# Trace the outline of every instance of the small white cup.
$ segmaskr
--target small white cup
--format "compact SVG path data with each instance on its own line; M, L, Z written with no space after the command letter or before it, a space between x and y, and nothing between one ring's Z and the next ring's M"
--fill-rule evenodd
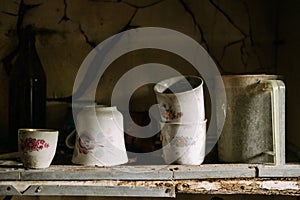
M18 144L20 157L23 163L25 168L31 168L36 169L49 167L54 157L56 150L58 138L58 131L50 129L35 129L23 128L18 130Z
M184 124L182 123L162 123L161 136L162 143L163 147L163 157L166 163L169 164L173 163L191 165L200 165L204 160L205 156L206 134L206 124L207 120L197 123Z

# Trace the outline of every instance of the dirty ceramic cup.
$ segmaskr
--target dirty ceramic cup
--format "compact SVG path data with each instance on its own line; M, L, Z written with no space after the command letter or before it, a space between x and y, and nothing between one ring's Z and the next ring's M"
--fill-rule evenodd
M58 131L49 129L35 129L23 128L18 130L18 144L20 157L23 163L25 168L31 168L36 169L49 167L54 157L56 150L58 138Z
M154 87L156 98L159 106L161 118L161 122L170 122L191 123L195 123L200 122L205 120L204 98L203 93L203 81L200 77L194 76L178 76L163 80L157 83Z
M84 106L81 110L77 115L76 124L76 132L75 131L72 133L76 133L76 140L74 147L73 145L74 150L72 160L73 163L88 166L111 166L123 164L128 162L127 152L126 152L124 135L123 126L123 115L119 112L115 106L111 107L101 106ZM72 147L70 143L67 145ZM66 142L69 143L68 139Z
M203 162L205 157L206 131L206 126L207 120L196 123L189 123L185 124L181 123L161 123L162 128L161 131L161 137L163 148L163 157L166 163L169 164L173 163L191 165L199 165Z

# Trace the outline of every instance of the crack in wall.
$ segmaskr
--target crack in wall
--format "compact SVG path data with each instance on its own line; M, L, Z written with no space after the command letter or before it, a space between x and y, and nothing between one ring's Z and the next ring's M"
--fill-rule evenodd
M133 20L136 15L137 12L140 7L135 6L135 5L124 2L120 0L121 1L106 1L104 2L117 3L125 3L125 4L135 8L134 12L133 13L129 19L126 25L117 32L118 33L125 31L129 29L136 28L140 27L138 26L131 26L131 24ZM78 23L79 29L81 33L84 37L87 44L91 46L93 48L94 48L98 45L95 42L91 41L86 33L83 29L80 23ZM66 21L71 20L67 15L67 0L64 0L64 15L58 23L58 24L62 22L62 21ZM156 2L155 3L156 4L160 2L164 0L160 0ZM154 5L154 3L152 4L148 6L150 6Z
M244 1L242 2L245 8L248 19L249 37L251 46L253 47L254 45L254 43L252 35L253 35L252 31L251 18L248 4ZM241 60L244 66L245 71L247 71L247 63L244 59L244 55L245 47L246 47L245 40L244 40L240 49L241 55Z
M94 48L98 45L95 42L91 41L86 33L83 29L79 21L78 23L78 27L80 32L83 36L85 38L85 42L90 46L93 48ZM63 0L64 8L64 13L62 17L58 23L59 24L63 23L62 22L73 21L68 17L67 13L68 5L67 0Z
M2 11L2 13L10 16L14 16L14 17L18 16L18 14L10 13L11 12Z
M141 9L153 6L158 4L166 0L159 0L155 2L153 2L153 3L142 6L138 6L133 4L126 1L120 1L120 2L125 4L136 9L134 11L133 13L129 19L126 25L118 31L118 33L131 29L138 28L141 26L132 26L131 24L139 9Z
M220 64L220 61L213 55L211 53L208 42L207 41L203 30L200 24L198 23L195 15L188 5L183 1L185 0L179 0L179 1L185 10L192 18L194 25L196 26L200 33L201 39L200 43L203 44L208 53L214 61L218 67L221 72L224 72L224 70Z
M213 0L209 0L209 1L217 11L219 11L227 20L230 24L242 34L243 38L235 41L233 41L227 44L223 47L222 54L220 58L220 63L224 57L227 50L229 48L233 45L237 44L241 42L242 42L242 44L240 50L240 59L243 64L243 67L246 68L247 64L247 63L244 59L245 39L246 40L249 36L249 35L243 31L225 11ZM249 18L249 14L248 12L248 16ZM222 71L225 72L225 70ZM249 25L250 27L250 22ZM227 71L226 73L228 73Z
M185 0L179 0L179 1L185 10L191 17L195 26L196 26L200 33L201 39L200 43L203 43L208 52L210 52L207 40L205 39L204 32L201 26L197 21L196 17L190 8L184 1Z
M98 2L111 3L119 3L123 0L87 0L93 2Z
M253 38L253 34L251 17L248 4L244 1L243 0L243 4L245 8L248 19L249 28L249 32L248 34L243 31L234 21L220 6L218 6L216 2L213 1L215 0L210 0L210 2L217 10L223 14L223 15L228 21L233 26L244 36L242 39L235 41L229 43L223 47L223 50L222 55L220 61L222 60L224 56L227 49L238 42L242 42L242 44L240 50L240 57L241 61L243 64L245 71L247 71L247 62L244 58L246 46L246 40L250 38L250 42L253 52L257 59L260 66L259 67L263 66L259 55L256 50Z
M67 16L67 6L68 8L67 0L63 0L64 6L64 12L63 16L58 23L59 24L64 21L67 21L71 19Z
M132 15L129 19L126 25L122 28L120 29L122 30L118 31L118 33L131 29L140 27L138 26L132 26L131 24L138 11L138 8L135 8L135 10Z
M252 21L249 6L246 1L242 2L245 7L246 13L248 18L249 28L249 34L245 33L234 21L228 13L226 13L215 1L217 0L209 0L212 5L245 37L243 38L226 44L223 48L222 54L220 59L215 59L213 55L209 55L215 60L221 70L224 71L219 63L222 61L228 48L242 41L242 45L240 49L241 62L242 62L246 71L247 71L247 61L244 57L246 52L247 45L246 40L249 39L254 55L257 59L259 64L259 67L262 71L262 64L261 59L255 47L255 43L253 38ZM127 31L126 30L134 28L138 28L140 26L132 26L131 24L139 9L141 9L154 6L166 0L159 0L146 5L141 6L135 5L131 3L124 0L120 0L116 1L104 1L107 2L123 3L136 9L130 17L126 25L117 32ZM2 13L15 17L18 17L17 22L16 32L19 38L19 33L22 26L23 21L27 11L42 4L38 4L26 5L23 0L20 1L19 7L18 14L2 11ZM201 26L198 22L195 15L187 3L183 0L178 0L184 9L190 16L195 26L198 30L200 34L201 38L200 42L207 50L209 54L210 52L209 45L206 39L204 31ZM12 61L18 53L18 44L16 48L1 60L3 64L8 75L12 66ZM97 46L95 42L91 41L86 33L79 22L79 29L85 39L86 43L93 47L93 48ZM68 4L67 0L63 0L64 6L64 13L58 24L62 23L60 22L71 20L67 14ZM275 56L275 69L276 67L276 54ZM38 33L43 30L37 30Z
M118 33L131 29L140 27L138 26L132 26L131 24L138 11L139 8L144 8L155 5L165 0L160 0L146 6L137 6L128 2L119 0L120 1L106 1L104 2L117 3L123 3L136 9L134 11L133 13L126 24L118 31L116 32ZM82 28L81 24L79 22L79 29L83 36L84 36L86 43L90 45L93 49L94 48L98 45L96 43L91 41L88 36ZM67 16L67 4L66 0L64 0L65 9L64 10L64 15L60 21L58 22L60 23L63 21L72 20L68 17Z
M249 32L248 34L250 39L251 45L254 45L253 36L253 32L251 22L251 18L248 4L246 4L248 3L244 1L242 2L246 10L246 15L247 13L249 27L247 28L249 28Z
M24 0L21 0L19 7L18 14L12 16L18 17L17 22L16 30L18 39L20 42L20 33L22 26L23 21L25 17L27 11L33 8L40 6L42 4L26 4L25 5ZM10 52L7 56L5 56L2 60L3 65L7 74L9 75L12 67L12 62L13 60L16 56L18 52L19 48L19 43L16 48Z
M209 1L222 15L236 28L244 37L249 36L236 24L235 23L227 13L219 6L212 0L209 0Z
M253 51L257 58L259 65L262 66L262 64L259 54L256 52L255 45L253 37L252 23L252 19L251 18L249 6L246 1L243 1L243 5L245 6L247 16L248 16L249 31L249 35L251 47L253 47Z
M227 48L231 47L233 45L240 43L244 41L244 38L234 41L230 42L223 47L222 55L221 56L219 60L222 61L223 57L224 58Z
M248 37L244 38L242 41L242 44L240 49L241 57L241 62L243 63L245 71L247 71L247 63L244 58L245 48L246 46L245 41L247 38Z
M132 7L139 9L150 7L158 4L166 0L158 0L158 1L142 6L138 6L134 4L130 3L126 1L119 1L121 2Z
M82 28L81 24L79 24L79 29L82 34L84 37L87 44L88 44L93 48L94 48L98 45L97 44L89 40L88 36L87 35L83 29Z
M227 49L234 45L241 43L240 52L240 58L244 68L245 68L245 72L247 72L247 63L244 58L246 45L245 41L249 38L249 36L238 40L230 42L223 47L222 54L220 58L220 62L222 61L226 53ZM223 72L230 74L235 74L235 72L230 72L223 69Z

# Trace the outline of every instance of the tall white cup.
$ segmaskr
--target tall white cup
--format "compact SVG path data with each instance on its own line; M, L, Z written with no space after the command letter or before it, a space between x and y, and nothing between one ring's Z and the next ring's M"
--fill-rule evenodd
M203 81L200 77L196 76L177 76L158 82L154 87L154 89L158 104L160 109L161 119L162 122L169 122L192 123L197 123L205 120L204 96L203 95Z

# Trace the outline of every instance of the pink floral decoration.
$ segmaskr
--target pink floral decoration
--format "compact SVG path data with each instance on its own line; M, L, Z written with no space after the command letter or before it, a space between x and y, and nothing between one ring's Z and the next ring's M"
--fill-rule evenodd
M21 150L30 151L30 152L35 151L39 151L43 149L44 148L49 148L50 145L47 143L46 143L44 139L37 139L30 137L29 138L25 138L27 139L21 141Z
M166 108L168 107L164 104L163 104L160 109L162 117L166 120L170 120L179 119L183 116L183 113L181 112L177 112L177 113L171 108Z
M188 146L195 145L196 142L194 138L192 137L179 136L175 138L176 145L179 147L184 147Z
M80 137L78 137L78 141L77 146L79 150L80 153L87 154L92 150L95 148L95 140L87 131L83 131L85 132L80 133Z

